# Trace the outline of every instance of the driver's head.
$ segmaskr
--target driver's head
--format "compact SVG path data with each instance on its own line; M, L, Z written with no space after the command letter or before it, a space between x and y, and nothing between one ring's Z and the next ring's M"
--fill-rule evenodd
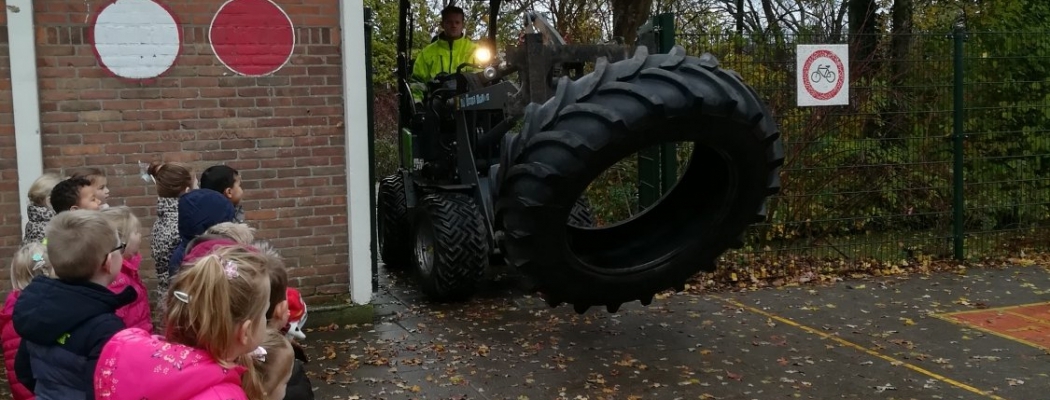
M447 6L441 12L441 27L446 37L453 38L460 38L464 32L464 24L465 14L462 8L455 6Z

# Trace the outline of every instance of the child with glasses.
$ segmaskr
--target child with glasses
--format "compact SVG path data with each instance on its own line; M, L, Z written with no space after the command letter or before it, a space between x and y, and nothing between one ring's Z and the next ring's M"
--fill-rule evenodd
M133 302L138 295L130 286L117 295L107 288L119 275L122 263L121 253L126 246L119 238L116 230L99 211L71 210L58 213L46 227L46 256L57 279L37 275L23 290L14 308L12 319L15 330L22 339L15 358L15 369L18 380L40 400L89 398L93 390L92 377L104 344L126 325L116 314L116 310Z

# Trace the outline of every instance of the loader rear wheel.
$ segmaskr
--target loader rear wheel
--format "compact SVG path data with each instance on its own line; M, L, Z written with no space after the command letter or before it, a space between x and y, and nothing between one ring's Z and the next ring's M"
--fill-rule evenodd
M686 280L700 271L713 271L717 258L729 248L743 246L742 236L749 225L764 220L766 198L778 192L783 153L779 132L770 112L734 72L721 69L713 56L690 57L678 46L668 54L648 55L642 47L633 58L611 64L600 58L593 72L574 81L560 80L554 97L542 105L532 104L527 108L522 132L505 137L497 213L505 233L506 259L536 281L538 289L552 306L568 301L581 314L591 306L604 305L613 313L622 303L637 300L647 305L656 293L671 288L682 289ZM576 200L592 181L616 162L645 148L668 142L693 142L694 152L678 183L657 202L629 220L596 229L566 225Z
M411 263L411 243L410 228L404 182L401 174L397 173L383 178L380 182L378 190L377 218L378 242L382 259L387 268L394 269L407 268Z
M489 250L486 229L481 213L469 196L456 193L436 193L425 196L420 202L414 228L415 238L415 257L417 276L423 292L432 300L441 302L467 300L473 295L488 266Z

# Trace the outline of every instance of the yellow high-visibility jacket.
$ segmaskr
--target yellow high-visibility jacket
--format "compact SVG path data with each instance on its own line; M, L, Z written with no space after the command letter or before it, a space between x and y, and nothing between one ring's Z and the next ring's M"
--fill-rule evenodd
M454 73L457 67L463 63L475 63L474 54L478 45L465 36L450 41L442 36L424 48L417 56L414 62L412 77L418 84L411 85L413 97L417 101L422 100L422 91L425 87L425 82L429 82L440 73Z

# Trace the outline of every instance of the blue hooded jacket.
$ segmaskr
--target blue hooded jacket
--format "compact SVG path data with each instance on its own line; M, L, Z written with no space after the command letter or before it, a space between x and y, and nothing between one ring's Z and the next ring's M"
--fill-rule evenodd
M94 399L93 376L102 348L114 334L125 328L123 321L114 313L117 309L133 302L137 295L133 287L129 286L119 294L115 294L106 287L90 282L70 282L38 276L23 290L15 306L12 319L15 330L22 338L15 360L16 377L41 400L60 399Z
M169 275L172 280L181 267L187 244L196 237L201 235L211 227L220 223L229 222L235 222L236 214L234 207L230 201L219 192L208 189L197 189L180 196L178 206L178 227L180 238L180 243L173 251L168 265Z

